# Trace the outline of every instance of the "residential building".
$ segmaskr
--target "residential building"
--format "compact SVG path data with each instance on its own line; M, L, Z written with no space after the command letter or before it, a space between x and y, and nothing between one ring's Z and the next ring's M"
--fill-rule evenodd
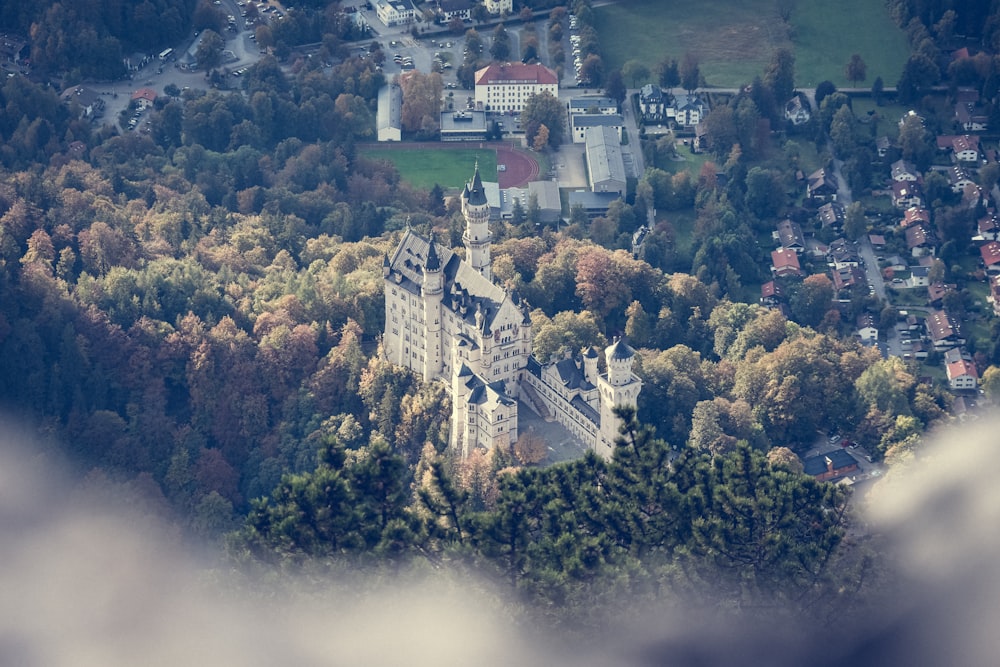
M79 117L84 119L91 120L95 119L101 116L105 107L105 101L97 91L91 88L83 86L74 86L62 93L61 99L72 107L75 103L79 109Z
M558 79L553 71L539 64L505 63L493 63L475 72L475 97L476 109L487 111L520 113L528 99L534 95L548 92L558 98Z
M927 285L928 299L928 304L936 309L942 306L943 299L946 295L955 291L958 285L953 284L947 284L940 282L937 282Z
M847 265L839 267L833 267L832 272L832 280L835 292L839 295L845 290L849 290L857 285L865 284L865 275L857 265Z
M1000 273L989 277L989 283L990 293L987 300L991 303L995 315L1000 316Z
M591 190L595 192L611 192L624 196L626 189L626 175L619 134L612 127L606 126L590 127L586 132L586 146L585 153Z
M771 252L772 263L771 268L772 275L779 278L786 277L802 277L803 275L797 252L790 250L781 248Z
M875 319L873 315L869 313L864 313L858 316L856 334L860 339L862 343L867 344L877 341L879 333L875 323Z
M909 182L917 181L920 176L919 172L914 164L905 160L901 159L891 164L891 177L893 181L898 182L911 181Z
M950 388L953 390L976 390L979 380L978 372L974 363L965 359L959 359L945 364L946 372Z
M775 280L771 280L762 284L761 289L761 296L760 301L762 305L769 307L774 307L785 301L785 291L781 284Z
M139 89L132 93L131 100L136 103L139 108L144 109L151 107L157 98L157 94L153 89L146 87Z
M493 16L508 15L512 13L513 9L513 0L483 0L483 3L487 11Z
M639 100L640 113L643 121L647 123L659 124L664 123L668 120L667 109L671 97L669 93L665 92L658 86L654 84L647 84L640 89Z
M936 350L944 350L962 345L966 342L960 333L956 324L945 310L934 310L929 313L925 321L926 330Z
M955 106L955 118L961 128L967 132L978 132L987 130L989 125L988 121L989 117L987 113L986 108L974 102L957 102Z
M805 474L810 475L821 481L830 481L844 477L860 470L857 462L845 449L841 448L803 459L803 466Z
M784 249L788 249L801 254L805 248L805 240L801 228L799 224L789 219L785 219L777 224L776 229L771 235Z
M465 456L473 450L512 445L517 440L519 406L522 402L544 417L556 419L588 448L610 458L621 421L612 412L618 405L635 405L642 383L631 370L636 352L620 339L605 349L606 372L598 373L597 352L591 349L575 359L554 360L543 364L532 356L532 332L527 306L517 294L492 283L490 212L485 190L478 168L460 196L465 223L465 258L407 229L391 258L384 258L385 324L382 347L390 362L414 371L426 381L444 381L452 398L451 447Z
M808 101L796 93L786 104L784 111L784 117L796 126L805 124L810 120L811 116Z
M374 7L377 17L388 27L411 23L417 20L418 14L412 0L374 0Z
M829 247L828 260L833 267L838 269L848 267L859 267L860 259L856 244L843 238L839 238L830 243Z
M923 223L919 223L908 227L905 231L905 235L907 246L913 257L918 257L934 254L937 240L934 234L927 225Z
M947 174L952 191L956 193L962 193L968 185L976 185L975 182L962 166L958 165L954 165L948 169Z
M402 90L396 83L390 83L379 89L376 119L377 129L377 140L381 142L394 141L401 141L401 118Z
M681 127L690 128L698 125L706 113L704 104L696 94L689 94L683 93L673 96L672 103L667 109L667 116Z
M980 151L980 143L979 136L973 135L942 135L937 137L936 143L939 150L950 152L955 160L963 162L978 162Z
M822 227L825 228L841 229L845 219L845 209L841 203L833 201L822 205L817 210L817 215Z
M893 205L897 208L901 209L905 209L913 207L920 207L923 205L922 190L918 182L904 181L901 182L897 181L892 184L892 192L891 196Z
M930 223L930 214L928 210L918 207L909 207L904 213L904 217L900 225L903 230L914 224L921 223L929 225Z
M835 178L830 171L824 168L816 171L809 175L807 179L807 196L817 201L835 201L837 197L838 186Z
M980 252L984 267L989 275L1000 273L1000 241L992 241L980 247Z
M989 211L977 221L977 234L971 239L974 241L980 241L998 240L998 234L1000 234L1000 221L994 211Z

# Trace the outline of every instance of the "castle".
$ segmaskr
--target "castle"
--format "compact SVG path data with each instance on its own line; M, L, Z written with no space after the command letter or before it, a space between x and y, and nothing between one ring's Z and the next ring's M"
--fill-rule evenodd
M474 448L490 449L499 445L508 446L517 441L519 401L547 420L557 420L588 448L610 458L621 421L612 412L619 405L635 405L642 381L632 372L635 351L620 339L605 349L606 371L598 372L598 353L592 348L575 357L542 364L532 356L532 330L527 307L516 292L510 293L492 282L490 211L478 167L461 194L461 208L466 224L463 236L466 259L408 229L391 257L384 257L383 270L385 293L385 328L382 348L390 361L418 373L425 381L440 380L449 384L453 407L450 445L465 456Z

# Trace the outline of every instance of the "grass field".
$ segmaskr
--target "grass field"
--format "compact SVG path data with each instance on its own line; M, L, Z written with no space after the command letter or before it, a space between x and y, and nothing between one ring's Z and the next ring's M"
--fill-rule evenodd
M484 180L496 181L496 152L492 149L457 149L391 148L389 149L359 149L359 153L367 158L392 162L400 173L402 179L414 187L430 189L437 183L444 188L462 188L473 172L477 160Z
M680 59L689 51L699 57L701 73L710 86L733 87L748 83L763 71L775 49L785 47L792 49L796 59L796 86L812 88L826 78L841 87L848 85L843 69L853 53L859 53L867 64L867 79L859 86L866 86L880 75L888 86L895 85L908 54L905 36L890 20L884 3L871 0L843 0L834 4L817 0L799 0L791 16L791 31L786 28L778 16L776 0L673 0L668 3L661 0L623 0L617 3L593 8L608 69L620 67L626 60L637 59L652 69L664 58Z

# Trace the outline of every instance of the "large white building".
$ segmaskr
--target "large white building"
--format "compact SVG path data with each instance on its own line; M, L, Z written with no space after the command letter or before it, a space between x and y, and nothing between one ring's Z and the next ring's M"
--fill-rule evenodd
M505 63L493 63L475 72L475 101L477 109L487 111L520 113L527 101L531 96L545 92L551 93L554 97L558 97L558 79L555 73L544 66L539 64Z
M490 14L495 16L503 14L510 15L513 10L513 0L483 0L483 3L486 9Z
M389 27L410 23L415 21L417 17L417 11L412 0L375 0L374 5L376 14L383 23Z
M580 356L542 364L532 356L532 331L527 306L517 294L492 283L488 202L478 169L460 197L466 226L463 236L465 258L407 229L392 257L384 260L385 313L384 352L392 363L411 369L426 381L443 380L450 389L453 407L450 445L466 456L472 449L511 445L517 440L519 399L544 418L560 422L586 446L605 456L611 456L620 421L612 412L617 405L635 405L642 381L632 372L635 351L619 339L605 350L606 371L599 372L597 351L590 349Z

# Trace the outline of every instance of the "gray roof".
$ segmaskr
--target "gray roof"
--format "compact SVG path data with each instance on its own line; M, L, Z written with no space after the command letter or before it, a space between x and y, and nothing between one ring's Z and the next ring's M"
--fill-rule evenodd
M402 94L400 87L395 84L387 84L380 89L378 95L377 120L377 129L399 129L401 126L401 116Z
M626 175L619 137L614 129L610 127L593 127L586 130L585 139L587 163L592 187L597 183L615 182L621 184L623 189L626 182Z
M831 462L833 470L841 470L852 466L856 466L857 462L849 453L842 449L836 449L808 458L803 461L804 473L813 476L822 474L828 471L828 466L827 461Z
M610 352L610 359L622 360L631 358L635 356L635 350L628 345L623 339L620 338L606 349L606 353Z

